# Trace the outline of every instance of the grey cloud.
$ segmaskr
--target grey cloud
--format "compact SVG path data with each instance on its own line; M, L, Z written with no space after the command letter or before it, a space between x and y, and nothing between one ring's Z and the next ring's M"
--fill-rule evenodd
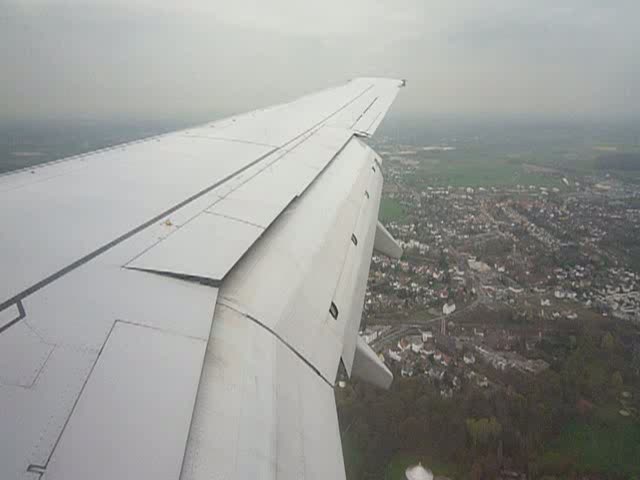
M640 114L639 35L633 24L640 8L628 1L569 0L561 6L549 0L426 1L406 0L298 2L293 0L220 2L199 0L178 3L167 0L96 0L90 4L73 0L0 0L0 59L4 72L0 79L0 119L88 115L92 116L189 117L201 119L271 104L360 75L379 75L409 78L409 87L402 92L394 111L422 114L463 114L616 115Z

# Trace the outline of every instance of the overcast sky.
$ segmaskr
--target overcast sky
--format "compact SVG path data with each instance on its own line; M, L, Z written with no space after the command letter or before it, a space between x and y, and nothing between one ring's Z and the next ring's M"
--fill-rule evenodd
M640 115L640 2L634 0L269 0L0 0L0 119L55 117L55 116L197 118L242 111L278 102L361 75L407 78L409 83L394 107L394 112L430 115L487 115L616 117Z

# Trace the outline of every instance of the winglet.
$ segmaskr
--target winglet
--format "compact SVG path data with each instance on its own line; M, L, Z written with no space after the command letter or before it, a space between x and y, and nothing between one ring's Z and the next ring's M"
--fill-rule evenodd
M403 251L398 243L381 223L378 221L376 229L374 246L374 250L382 254L395 259L400 259L402 255Z
M375 386L385 389L389 388L393 380L393 374L380 359L362 337L358 336L357 339L353 365L351 375Z

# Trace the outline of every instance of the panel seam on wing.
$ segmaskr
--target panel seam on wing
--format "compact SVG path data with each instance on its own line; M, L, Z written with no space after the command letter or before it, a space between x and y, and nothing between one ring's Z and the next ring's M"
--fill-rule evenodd
M207 286L216 288L220 286L222 281L219 279L212 278L195 275L184 274L168 271L130 266L125 266L126 269L154 274L185 281L196 283Z
M283 344L301 360L316 374L332 388L334 387L333 382L329 381L319 370L296 349L279 334L260 320L242 309L224 297L219 297L218 302L217 303L237 313L246 318L267 331Z
M380 97L375 97L373 100L359 116L356 120L351 126L350 128L353 129L358 123L362 118L370 109L376 102L379 98Z

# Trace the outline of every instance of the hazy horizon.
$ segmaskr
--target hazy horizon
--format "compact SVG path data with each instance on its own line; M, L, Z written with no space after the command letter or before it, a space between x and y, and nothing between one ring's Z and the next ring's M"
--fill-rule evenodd
M545 120L602 121L640 119L640 31L636 27L640 6L631 1L570 0L560 7L548 0L491 0L479 6L471 0L460 0L453 5L445 1L367 2L360 0L346 4L333 0L311 5L284 0L268 4L250 0L231 3L194 0L178 6L167 0L97 0L89 5L75 0L0 0L0 58L4 73L0 80L0 121L35 121L39 119L153 119L199 122L277 103L360 76L390 76L409 79L392 111L393 115L482 119L517 118Z

